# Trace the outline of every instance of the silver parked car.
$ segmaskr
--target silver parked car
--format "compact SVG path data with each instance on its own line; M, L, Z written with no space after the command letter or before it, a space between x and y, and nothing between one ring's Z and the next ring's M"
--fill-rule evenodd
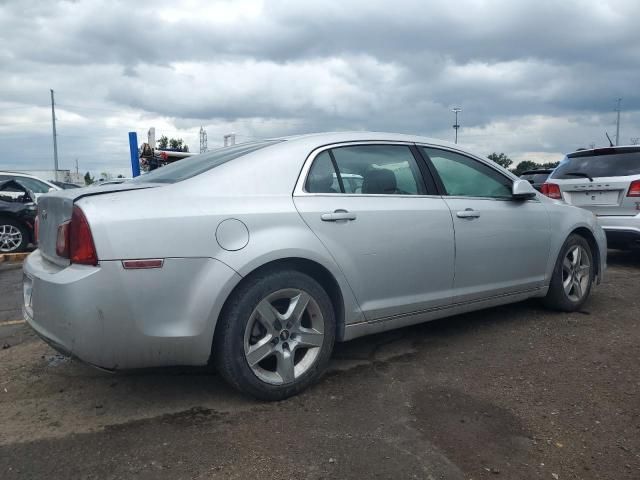
M212 151L154 171L124 184L59 192L43 196L39 205L39 247L24 263L24 314L29 324L50 344L91 364L111 370L170 365L204 365L212 360L231 385L258 398L274 400L296 394L317 380L327 365L335 342L531 297L542 297L549 306L569 312L580 308L605 271L606 240L592 213L551 200L535 191L529 183L490 162L452 145L415 136L360 132L307 135L241 144Z
M622 146L577 151L567 155L545 183L542 190L545 195L589 210L596 214L606 234L609 246L623 249L640 246L640 146Z

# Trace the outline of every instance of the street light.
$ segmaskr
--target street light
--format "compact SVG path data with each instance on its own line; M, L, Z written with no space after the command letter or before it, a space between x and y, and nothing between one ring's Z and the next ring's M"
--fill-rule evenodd
M455 131L455 144L457 144L458 134L458 130L460 126L458 122L458 113L462 111L462 107L454 107L451 111L455 113L455 123L453 127Z

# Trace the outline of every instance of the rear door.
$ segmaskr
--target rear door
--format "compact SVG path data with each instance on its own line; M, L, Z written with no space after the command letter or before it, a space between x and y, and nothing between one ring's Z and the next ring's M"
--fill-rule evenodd
M452 299L454 255L454 239L452 220L449 209L443 199L436 194L433 182L429 177L425 183L413 145L377 143L338 145L315 152L307 162L294 196L295 205L304 220L324 244L344 273L367 319L372 320L442 307L450 304Z
M640 148L625 147L592 150L572 153L567 156L549 178L547 182L559 185L562 199L567 203L593 211L598 216L630 216L637 215L640 197L628 194L633 182L640 180Z
M550 230L547 212L539 200L513 200L511 196L512 180L497 170L478 160L457 152L438 148L419 147L425 158L435 170L446 202L451 210L454 223L456 252L455 263L454 302L459 303L481 300L494 296L529 291L540 287L544 284L546 267L550 248Z

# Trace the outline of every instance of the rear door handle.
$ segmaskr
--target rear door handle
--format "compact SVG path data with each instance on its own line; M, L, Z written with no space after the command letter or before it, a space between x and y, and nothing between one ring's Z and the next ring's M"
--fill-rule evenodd
M458 211L455 215L459 218L466 218L471 219L480 217L480 212L474 210L470 208L468 208L463 211Z
M321 215L321 221L330 221L334 222L339 221L351 221L356 219L356 214L349 212L346 210L339 209L331 213L325 213Z

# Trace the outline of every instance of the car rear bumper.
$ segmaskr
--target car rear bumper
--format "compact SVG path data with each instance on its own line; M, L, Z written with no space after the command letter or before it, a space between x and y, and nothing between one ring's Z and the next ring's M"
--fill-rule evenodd
M175 365L205 365L210 357L213 334L217 319L225 299L241 277L222 262L208 258L178 258L166 259L162 268L139 270L125 270L120 261L101 261L98 267L78 265L60 267L47 262L37 249L24 262L25 288L23 311L25 319L36 332L56 349L90 364L110 370Z
M609 246L613 248L621 248L633 246L640 246L640 214L633 216L599 216L598 220L606 234Z

